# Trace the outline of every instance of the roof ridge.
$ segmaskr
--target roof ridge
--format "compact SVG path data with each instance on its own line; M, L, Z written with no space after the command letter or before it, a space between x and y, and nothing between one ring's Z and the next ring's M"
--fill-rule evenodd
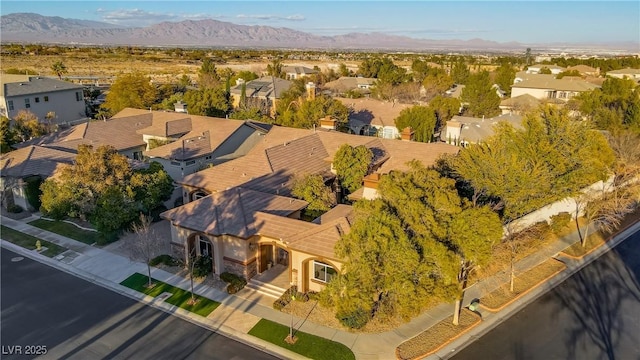
M34 145L29 145L30 149L25 159L20 165L20 169L19 173L22 178L23 174L24 168L26 168L28 163L31 159L35 150L36 146Z

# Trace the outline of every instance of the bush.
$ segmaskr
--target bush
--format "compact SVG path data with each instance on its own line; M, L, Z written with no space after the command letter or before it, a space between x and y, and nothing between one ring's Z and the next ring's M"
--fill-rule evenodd
M273 308L277 310L281 310L287 305L290 303L294 294L298 294L297 287L298 286L292 286L292 287L288 289L282 294L280 298L273 302Z
M369 322L370 316L365 310L359 308L352 311L341 311L336 314L336 318L338 319L341 324L349 328L355 329L359 329L365 326Z
M546 238L551 232L551 228L547 222L546 221L543 221L536 223L530 227L531 230L536 231L539 235L540 238Z
M21 213L24 209L18 205L14 204L11 204L7 209L8 212L11 213Z
M165 254L157 256L149 261L149 265L154 266L156 266L160 264L163 264L167 266L175 266L178 264L177 260L172 257L172 256Z
M212 272L212 265L213 267L212 259L208 256L200 256L196 258L193 267L193 277L205 277Z
M568 225L572 218L571 214L567 212L562 212L558 214L551 216L550 220L551 220L550 226L551 230L554 234L558 234L559 233Z
M98 239L96 243L101 246L109 244L114 242L118 240L121 232L120 230L115 230L117 231L104 232L100 232L101 236Z
M226 289L229 294L235 294L240 290L244 288L247 283L245 279L239 276L229 272L223 272L220 276L221 280L228 284Z
M168 210L165 205L159 205L159 206L155 208L150 211L150 214L152 218L152 222L157 222L162 220L162 218L160 216L161 213Z
M34 209L39 209L41 206L40 196L42 193L40 187L43 182L42 178L38 177L31 177L25 180L27 185L25 189L25 193L27 200L29 204Z

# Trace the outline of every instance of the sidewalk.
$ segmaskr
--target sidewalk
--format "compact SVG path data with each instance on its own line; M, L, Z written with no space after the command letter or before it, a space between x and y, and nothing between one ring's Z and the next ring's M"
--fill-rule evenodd
M63 246L70 250L58 259L50 259L33 251L27 250L5 241L1 242L2 246L125 295L144 302L276 356L289 359L299 359L304 357L247 334L250 329L262 318L289 326L291 315L274 310L271 306L273 299L264 297L249 290L243 290L234 296L200 283L194 286L195 293L219 302L222 304L206 318L194 314L119 285L125 279L135 272L146 274L148 269L143 263L134 262L123 256L98 248L28 225L33 218L15 220L2 216L2 225ZM294 324L302 324L298 330L343 343L352 350L357 359L395 359L395 350L397 346L451 315L453 304L442 304L391 331L375 334L358 334L326 327L295 317ZM435 354L431 358L445 357L454 349L470 339L478 336L504 318L512 307L519 308L553 286L541 286L538 290L517 301L503 312L496 314L483 314L484 321L470 332ZM545 261L578 240L576 232L515 264L517 271L524 271ZM466 290L464 305L468 305L471 300L495 289L508 278L508 274L500 274L474 284ZM153 267L151 277L186 290L190 289L190 280ZM566 271L552 280L569 277L570 271Z

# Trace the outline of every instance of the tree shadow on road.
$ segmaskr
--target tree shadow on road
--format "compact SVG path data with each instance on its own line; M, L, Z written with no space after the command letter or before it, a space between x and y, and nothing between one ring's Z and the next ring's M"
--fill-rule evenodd
M625 320L629 320L624 311L624 304L631 302L640 303L640 286L638 282L638 274L631 270L639 271L638 266L632 266L637 260L633 258L633 251L626 251L622 243L618 248L614 249L602 256L599 260L584 268L562 284L553 293L553 297L561 301L551 301L557 306L556 313L569 311L575 320L570 322L565 333L568 355L569 360L580 358L580 345L588 343L592 349L594 344L601 352L597 358L605 358L612 360L621 357L616 354L621 337L625 332Z

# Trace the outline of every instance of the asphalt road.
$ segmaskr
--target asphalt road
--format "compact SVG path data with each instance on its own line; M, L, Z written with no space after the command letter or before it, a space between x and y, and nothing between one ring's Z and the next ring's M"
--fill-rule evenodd
M511 360L542 359L574 359L578 360L601 359L640 360L640 230L619 245L566 280L553 290L539 298L451 358L455 360L476 359L507 359Z
M47 352L43 358L60 359L246 359L277 359L251 347L235 341L96 285L27 258L17 262L11 260L18 255L1 247L1 285L0 342L2 346L1 359L17 359L34 358L24 352L42 352L44 346ZM15 356L16 351L22 352L22 356Z

